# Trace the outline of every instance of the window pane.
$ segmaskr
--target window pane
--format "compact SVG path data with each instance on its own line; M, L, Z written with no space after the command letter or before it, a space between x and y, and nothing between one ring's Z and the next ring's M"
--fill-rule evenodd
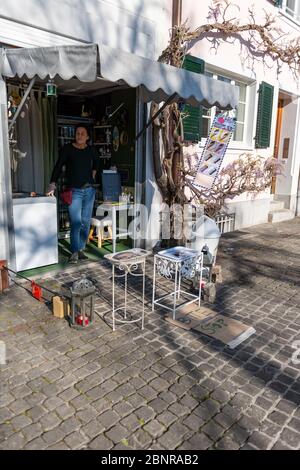
M238 123L236 123L236 128L233 136L233 140L236 141L243 141L244 128L244 124Z
M247 88L245 84L238 82L236 82L235 85L239 87L239 101L246 102L246 88Z
M292 9L290 10L295 11L295 0L287 0L286 3L287 8Z
M236 117L237 119L237 121L244 122L245 118L245 104L239 103L238 105Z
M201 137L207 138L209 132L210 124L210 119L209 119L205 117L202 120L202 130Z
M213 73L205 71L205 73L204 74L209 77L213 77Z
M295 16L295 0L287 0L286 4L286 8L287 14L288 12L291 16Z
M219 76L218 74L217 79L224 82L231 83L231 79L230 79L226 77L224 77L220 75Z

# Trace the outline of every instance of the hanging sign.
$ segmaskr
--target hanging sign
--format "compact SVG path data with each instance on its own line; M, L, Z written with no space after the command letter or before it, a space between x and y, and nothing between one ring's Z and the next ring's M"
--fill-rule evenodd
M219 115L214 118L214 120L210 130L209 135L199 162L197 168L197 172L193 182L194 185L205 189L211 189L219 173L220 168L227 148L235 127L235 119L226 115Z

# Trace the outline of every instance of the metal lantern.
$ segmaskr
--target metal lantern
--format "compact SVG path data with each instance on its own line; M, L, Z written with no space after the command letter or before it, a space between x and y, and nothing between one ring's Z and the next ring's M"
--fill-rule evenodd
M93 320L94 307L95 303L95 287L91 281L84 276L80 279L74 282L71 289L71 310L70 323L72 327L83 328L87 327L91 325Z
M57 95L57 85L50 79L46 84L46 95L47 97L51 96L56 97Z

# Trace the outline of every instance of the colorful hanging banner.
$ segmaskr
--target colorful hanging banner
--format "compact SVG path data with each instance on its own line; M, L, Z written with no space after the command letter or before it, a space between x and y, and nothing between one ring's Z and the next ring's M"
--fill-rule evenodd
M235 119L226 115L219 114L214 120L209 133L204 149L197 167L197 172L193 182L193 184L206 190L211 189L218 175L224 156L235 127Z

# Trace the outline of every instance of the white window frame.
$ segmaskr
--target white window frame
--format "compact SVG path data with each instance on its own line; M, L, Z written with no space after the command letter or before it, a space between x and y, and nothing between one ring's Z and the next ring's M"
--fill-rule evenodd
M249 103L251 93L249 81L242 78L234 78L230 77L231 73L220 71L215 71L207 68L207 73L212 74L212 78L217 80L219 75L229 79L231 84L233 85L237 82L246 85L246 101L244 102L245 106L244 126L243 137L243 141L235 141L231 139L228 148L230 149L249 150L253 150L254 146L253 142L250 141L250 137L251 133L248 132L249 126L253 127L253 115L251 118L249 111ZM213 121L216 111L216 106L210 108L211 111L210 126ZM201 137L200 145L203 146L205 145L207 137ZM205 120L206 118L201 117Z
M282 3L281 7L279 7L280 11L284 16L293 21L299 25L300 25L300 0L295 0L295 10L293 13L292 10L288 9L287 4L287 0L283 0Z

